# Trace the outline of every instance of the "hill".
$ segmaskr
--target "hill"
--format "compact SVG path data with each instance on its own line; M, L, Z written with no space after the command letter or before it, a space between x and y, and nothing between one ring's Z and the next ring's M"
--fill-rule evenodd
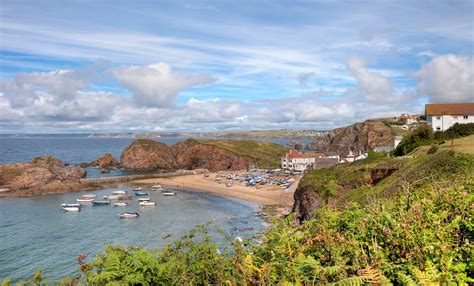
M439 151L450 150L461 153L472 154L474 155L474 135L470 135L465 137L453 139L454 140L448 140L442 144L438 145ZM419 155L426 154L430 148L430 146L420 146L413 151L410 155Z

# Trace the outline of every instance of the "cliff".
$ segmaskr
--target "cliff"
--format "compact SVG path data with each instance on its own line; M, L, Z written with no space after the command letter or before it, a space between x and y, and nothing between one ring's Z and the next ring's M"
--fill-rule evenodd
M155 141L148 139L137 139L124 149L121 155L121 163L124 168L136 170L146 170L161 169L165 170L186 169L194 169L203 168L211 171L244 169L249 167L253 162L251 158L236 154L226 149L192 140L177 143L171 146Z
M356 123L349 126L335 129L332 131L321 135L317 141L316 139L313 143L309 144L309 148L323 152L328 152L333 151L343 156L347 155L350 150L357 152L358 151L367 151L379 146L393 146L394 140L394 136L390 127L385 125L382 121L372 120L368 120L361 123Z
M8 192L2 192L1 195L13 195L26 196L51 193L56 193L65 191L85 189L87 188L80 183L80 179L86 177L86 172L82 168L74 166L67 166L59 160L52 157L36 157L30 162L5 165L0 165L0 188L11 190Z
M101 156L95 160L89 163L83 163L79 165L82 167L96 166L102 168L120 167L120 162L117 160L115 158L112 154L108 153L106 153Z

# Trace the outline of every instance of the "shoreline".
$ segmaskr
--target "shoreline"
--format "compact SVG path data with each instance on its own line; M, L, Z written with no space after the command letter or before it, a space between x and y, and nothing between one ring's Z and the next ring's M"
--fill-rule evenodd
M175 176L175 177L135 180L130 182L131 184L144 185L148 185L159 184L166 188L183 188L195 192L207 193L227 197L233 198L255 203L260 205L270 213L277 215L285 215L291 212L294 200L293 194L299 182L295 182L287 192L278 186L272 186L246 187L239 183L235 182L229 187L224 183L219 184L211 178L220 173L210 173L208 177L204 177L202 174Z

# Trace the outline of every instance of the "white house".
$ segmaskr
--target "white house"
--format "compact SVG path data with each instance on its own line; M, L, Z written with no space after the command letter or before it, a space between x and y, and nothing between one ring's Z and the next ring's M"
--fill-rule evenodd
M314 165L314 164L318 158L323 158L327 155L323 153L317 153L305 154L301 153L296 150L289 150L291 151L281 158L281 168L286 169L297 171L304 171L310 166Z
M433 131L444 131L448 129L456 123L463 124L474 123L474 103L455 103L451 104L425 104L425 114L427 118L427 122L430 127L432 127Z

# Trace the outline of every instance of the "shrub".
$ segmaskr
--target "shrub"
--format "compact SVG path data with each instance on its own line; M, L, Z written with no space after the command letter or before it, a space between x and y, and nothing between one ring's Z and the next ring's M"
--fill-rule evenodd
M420 146L425 145L432 143L434 138L433 133L431 128L426 125L420 125L420 126L404 137L400 143L399 143L394 152L394 156L402 156L408 154L416 148Z
M437 145L432 144L430 148L428 149L427 154L432 154L436 153L439 148Z

